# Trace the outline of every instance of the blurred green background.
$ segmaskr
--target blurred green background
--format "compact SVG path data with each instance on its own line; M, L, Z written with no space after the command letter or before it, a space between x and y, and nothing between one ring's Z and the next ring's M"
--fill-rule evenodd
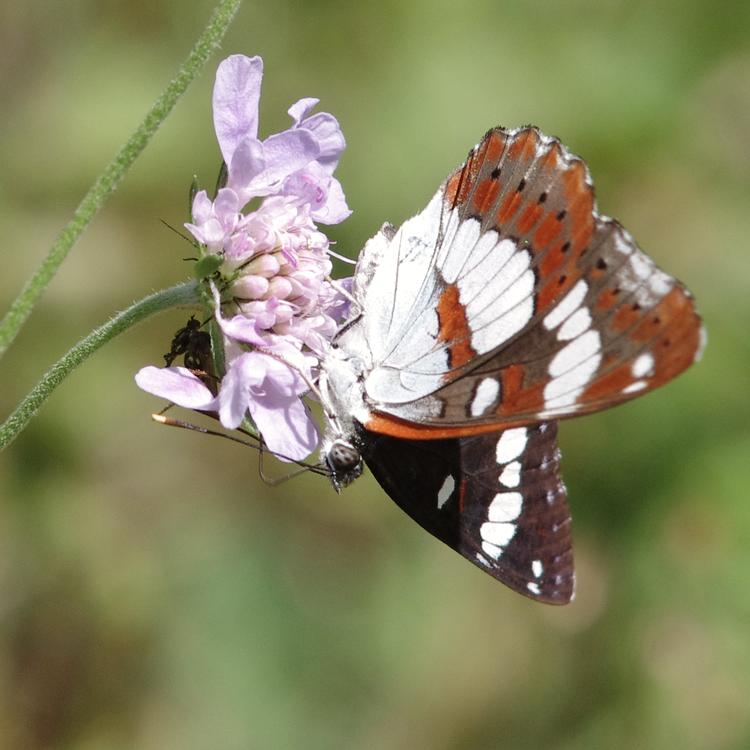
M600 209L622 220L654 258L694 290L710 334L704 362L662 391L608 413L562 425L561 444L574 521L579 586L577 601L563 609L544 608L511 593L419 530L367 477L338 497L321 477L302 477L272 490L258 481L256 455L233 444L157 426L148 417L161 403L135 388L132 374L147 362L157 364L185 313L167 313L123 335L72 375L0 460L0 747L93 749L312 748L479 750L501 748L750 748L750 444L747 400L750 381L750 3L734 2L615 0L349 3L278 0L244 5L223 50L264 55L266 68L260 127L264 135L287 126L286 107L301 96L315 96L340 119L349 144L338 173L355 215L330 233L339 251L353 256L384 219L398 223L424 206L437 185L490 126L535 123L586 158L596 181ZM0 225L4 239L0 299L5 310L93 180L171 77L210 14L211 2L121 0L6 3L0 4ZM187 276L186 245L159 221L182 225L192 173L212 186L219 158L209 114L215 59L193 86L74 251L0 367L3 417L67 348L118 308Z

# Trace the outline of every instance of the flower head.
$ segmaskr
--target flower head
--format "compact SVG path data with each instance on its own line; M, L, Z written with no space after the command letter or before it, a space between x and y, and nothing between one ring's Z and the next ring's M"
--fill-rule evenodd
M224 427L236 428L250 417L270 449L282 457L297 460L312 453L318 441L318 433L302 400L315 376L320 357L325 353L347 301L330 281L331 264L327 237L317 229L316 222L336 224L350 214L341 186L333 174L346 144L337 119L328 113L311 113L319 100L305 97L288 108L293 123L286 131L258 139L258 112L263 66L261 58L232 55L219 64L213 95L213 118L218 144L227 169L226 183L212 200L204 189L193 200L191 221L185 225L199 245L203 257L214 256L219 270L205 282L212 313L221 334L225 372L210 374L216 382L185 368L143 368L136 377L138 386L188 408L217 413Z

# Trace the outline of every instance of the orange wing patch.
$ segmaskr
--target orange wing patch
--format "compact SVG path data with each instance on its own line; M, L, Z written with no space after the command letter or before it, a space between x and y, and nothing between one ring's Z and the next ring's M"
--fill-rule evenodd
M461 367L476 356L476 352L471 345L471 333L466 316L465 309L459 298L459 288L455 285L449 285L441 296L437 308L439 324L438 340L448 343L449 350L449 367L454 368Z
M507 134L499 129L494 129L487 134L477 149L471 152L465 164L460 167L448 178L445 189L445 201L448 206L463 205L475 186L480 172L485 163L496 164L502 156L508 139Z
M524 387L525 367L519 363L504 368L501 373L502 391L503 396L500 404L497 409L497 413L501 418L512 414L517 414L536 410L543 401L543 391L544 383L539 383L530 387Z
M578 256L586 247L594 231L594 201L592 189L586 178L586 168L582 161L574 161L569 168L563 174L565 193L568 205L568 214L571 225L570 232L573 255Z
M530 420L512 421L484 424L455 426L419 425L404 419L381 413L373 413L364 425L366 430L376 433L404 439L420 440L445 439L460 437L465 437L501 431L513 427L529 424Z
M481 215L489 211L491 207L494 203L500 191L500 185L497 179L488 178L478 184L472 199L472 209L475 214Z

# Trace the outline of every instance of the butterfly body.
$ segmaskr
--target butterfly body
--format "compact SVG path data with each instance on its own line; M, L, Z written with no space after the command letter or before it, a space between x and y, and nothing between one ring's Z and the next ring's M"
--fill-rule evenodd
M353 315L341 328L321 369L321 391L329 422L322 452L337 489L361 474L360 455L389 495L420 525L487 572L523 594L552 604L570 601L574 588L569 512L559 469L556 420L613 406L655 388L681 372L699 356L705 338L690 295L681 284L656 267L618 223L597 213L587 168L558 142L529 127L513 131L493 128L440 187L425 209L397 229L385 224L362 250L352 283Z

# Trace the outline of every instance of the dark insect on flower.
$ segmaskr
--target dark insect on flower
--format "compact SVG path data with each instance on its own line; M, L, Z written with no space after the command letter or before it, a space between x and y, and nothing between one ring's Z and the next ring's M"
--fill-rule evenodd
M211 357L211 341L208 333L200 329L202 324L192 315L184 327L178 330L172 339L170 351L164 355L164 360L169 368L177 357L183 356L185 365L188 369L206 372L210 369Z

